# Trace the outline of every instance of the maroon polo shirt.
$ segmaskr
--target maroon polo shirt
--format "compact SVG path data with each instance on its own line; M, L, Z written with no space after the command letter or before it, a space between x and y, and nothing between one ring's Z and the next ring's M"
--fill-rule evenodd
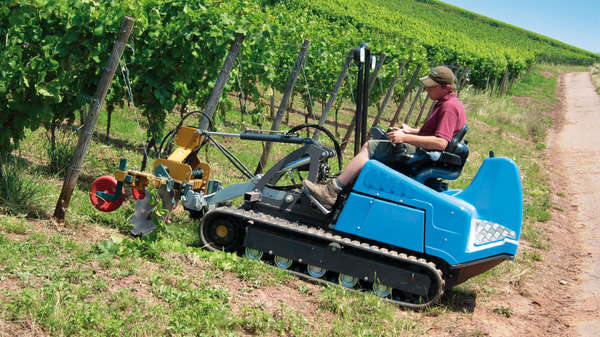
M452 138L462 127L466 122L466 113L464 107L458 98L456 93L451 92L437 101L430 116L419 130L418 135L425 136L434 136L442 138L450 142Z

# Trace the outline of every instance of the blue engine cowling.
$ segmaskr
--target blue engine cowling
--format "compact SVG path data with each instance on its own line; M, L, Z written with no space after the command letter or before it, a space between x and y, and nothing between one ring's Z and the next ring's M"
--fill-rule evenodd
M451 190L440 193L398 172L375 160L368 161L362 170L335 225L336 230L441 259L451 268L473 265L497 256L515 257L521 232L523 207L521 182L517 166L511 159L497 157L485 159L477 174L469 186L464 190Z

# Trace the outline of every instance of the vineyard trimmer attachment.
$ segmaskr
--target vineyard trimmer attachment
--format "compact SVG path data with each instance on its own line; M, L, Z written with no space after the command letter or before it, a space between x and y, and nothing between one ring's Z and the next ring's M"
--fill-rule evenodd
M186 196L201 195L219 188L219 183L215 181L209 181L210 171L210 166L199 161L194 150L201 145L202 136L193 128L183 126L179 130L175 138L176 148L167 159L160 158L154 161L153 170L154 174L126 169L126 159L121 159L120 166L114 177L110 176L103 176L98 178L93 182L90 193L90 200L98 210L109 212L115 210L122 204L125 195L124 186L131 187L133 196L136 201L136 212L131 221L134 225L133 234L147 234L155 227L150 220L151 207L150 201L145 192L148 186L157 188L162 199L164 208L168 209L172 208L174 200L187 200Z
M98 210L108 212L116 210L124 201L125 193L124 187L131 187L133 197L136 201L135 213L130 221L134 226L131 232L135 235L151 233L155 226L149 219L153 208L145 192L148 186L157 188L165 209L170 210L180 200L185 209L189 211L191 217L198 218L216 205L225 203L257 188L263 175L255 176L234 156L213 138L213 136L238 137L245 140L281 142L279 143L317 144L313 139L299 137L297 131L306 127L317 128L324 132L335 143L335 150L321 149L321 154L329 157L337 155L341 169L341 155L339 146L329 131L316 125L301 125L285 133L275 134L249 130L239 134L206 131L182 125L176 133L175 142L177 146L168 158L155 160L153 166L154 174L126 169L126 159L121 159L119 170L112 176L101 176L93 182L90 192L90 200ZM219 180L209 180L211 166L198 160L197 153L204 144L203 139L212 141L226 156L249 180L223 188ZM303 155L297 154L294 161L287 167L282 167L279 175L298 169L306 169L312 165ZM319 171L321 175L327 175L329 166L322 166Z

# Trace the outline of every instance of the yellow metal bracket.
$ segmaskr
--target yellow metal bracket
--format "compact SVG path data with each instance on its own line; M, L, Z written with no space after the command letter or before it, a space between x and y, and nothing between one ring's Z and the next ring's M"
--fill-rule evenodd
M168 171L169 175L175 182L180 184L185 182L190 184L193 190L205 193L208 184L210 173L210 165L200 162L196 155L191 154L202 143L202 134L196 129L191 127L183 126L178 131L175 140L177 146L167 159L158 159L154 161L153 168L153 173L159 165L163 165ZM125 171L120 170L115 173L115 178L129 186L142 190L149 185L156 187L166 183L168 180L159 178L152 174L130 170ZM202 175L201 179L192 179L192 173L196 170L202 170ZM128 183L126 177L130 175L132 178Z

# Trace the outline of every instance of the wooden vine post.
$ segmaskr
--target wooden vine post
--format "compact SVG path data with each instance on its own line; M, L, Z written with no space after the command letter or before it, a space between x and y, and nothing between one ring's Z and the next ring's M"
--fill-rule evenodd
M429 95L426 95L426 96L422 105L421 106L420 111L415 122L415 127L419 125L420 121L426 106L428 103L429 99ZM434 102L433 104L435 104Z
M124 49L132 30L134 19L126 16L123 19L120 29L118 39L113 47L110 57L106 65L103 69L103 73L92 101L92 105L80 133L77 146L72 158L69 168L59 196L53 216L58 222L64 222L66 209L68 208L72 194L80 172L83 161L98 119L101 108L115 73Z
M270 106L270 118L273 119L275 115L275 89L273 84L271 84Z
M246 36L238 33L235 38L234 42L231 46L223 66L220 72L215 85L211 91L209 98L205 106L204 113L198 127L201 130L206 130L209 126L209 121L211 120L222 94L224 87L228 80L232 69L233 69L234 62L241 49L242 44Z
M509 71L508 67L507 67L504 74L501 82L500 87L498 94L498 98L499 97L506 93L506 87Z
M323 126L327 118L328 113L332 106L342 85L344 79L348 71L351 62L353 57L352 52L350 52L347 57L333 90L322 112L320 119L318 123L319 126ZM312 138L316 141L319 137L320 130L316 129Z
M307 52L310 40L306 39L304 41L291 74L286 85L285 92L272 125L271 131L276 131L278 130L285 113L294 87ZM266 142L265 147L255 171L256 174L262 173L268 159L272 146L272 142Z
M405 89L400 103L396 111L390 124L390 127L394 127L398 121L399 115L408 96L409 92L411 92L413 86L421 67L421 64L418 64L414 72L408 85Z
M109 105L106 107L107 115L107 121L106 136L106 140L109 141L110 137L110 129L111 125L112 113L114 110L114 105Z
M495 75L494 80L494 81L491 87L490 94L490 96L493 96L495 91L496 89L497 91L497 85L498 79L495 74L494 77Z
M405 117L404 122L405 123L409 123L410 118L415 107L417 100L419 100L421 97L422 92L424 87L421 84L418 89L410 108Z
M388 89L379 109L377 114L373 122L372 126L377 126L379 123L382 114L384 110L387 106L388 102L392 95L397 82L402 73L403 69L406 64L408 60L409 59L405 59L400 65L398 71L394 77L390 86Z
M468 80L469 75L471 71L471 67L467 67L461 77L462 78L457 79L457 85L458 87L457 92L457 96L460 95L461 92L463 88L466 84ZM486 86L487 88L487 83Z

